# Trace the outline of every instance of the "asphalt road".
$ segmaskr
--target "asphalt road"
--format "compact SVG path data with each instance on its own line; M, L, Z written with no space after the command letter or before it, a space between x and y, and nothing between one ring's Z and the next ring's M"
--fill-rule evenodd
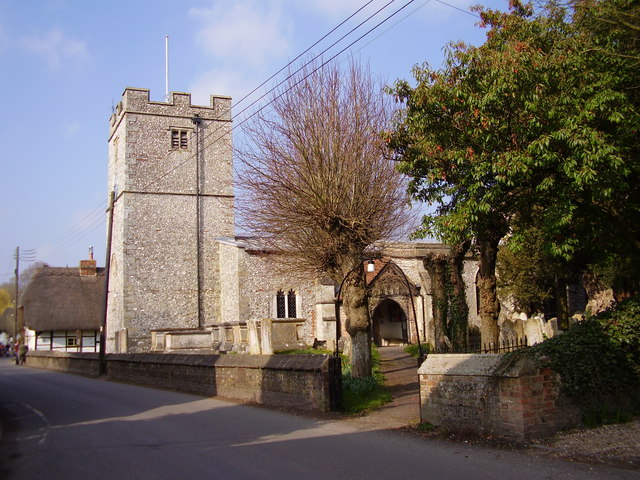
M0 405L4 426L4 436L0 445L0 478L25 480L36 479L119 479L305 479L395 479L399 478L422 479L639 479L640 472L565 462L510 452L411 437L401 432L364 431L347 421L319 420L207 398L16 366L7 358L0 358Z

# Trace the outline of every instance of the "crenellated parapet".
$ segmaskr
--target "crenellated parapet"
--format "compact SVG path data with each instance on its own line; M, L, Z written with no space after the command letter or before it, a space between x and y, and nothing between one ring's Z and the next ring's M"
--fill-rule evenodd
M210 95L210 106L195 105L191 104L191 94L182 92L170 92L170 101L166 102L150 101L150 89L127 87L124 91L122 97L110 119L110 137L112 136L125 113L136 113L189 119L198 114L202 119L231 122L231 97L218 95Z

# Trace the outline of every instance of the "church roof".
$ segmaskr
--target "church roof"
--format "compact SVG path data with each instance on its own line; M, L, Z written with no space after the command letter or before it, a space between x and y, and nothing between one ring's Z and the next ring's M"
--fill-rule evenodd
M64 330L96 330L100 328L103 312L103 306L105 281L103 268L98 268L95 275L81 275L79 268L42 267L35 272L27 288L22 296L22 305L24 309L24 323L29 329L37 331Z

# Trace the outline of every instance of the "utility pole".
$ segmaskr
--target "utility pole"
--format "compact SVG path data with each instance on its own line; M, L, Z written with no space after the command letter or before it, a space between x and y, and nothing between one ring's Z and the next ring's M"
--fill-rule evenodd
M16 247L16 252L15 256L16 260L15 275L15 289L14 312L14 341L17 341L18 319L18 311L19 289L19 268L20 250L20 246Z
M201 163L200 138L202 119L197 113L192 120L195 126L196 146L196 256L197 263L196 267L197 279L197 304L198 328L203 330L204 326L203 296L202 291L203 277L203 264L201 248L202 236L201 194Z
M112 243L112 235L114 208L115 194L113 190L110 195L109 210L109 217L107 235L106 257L105 264L105 282L103 302L103 314L101 323L100 334L99 359L99 375L104 375L106 372L106 335L108 308L108 299L110 272L111 249Z

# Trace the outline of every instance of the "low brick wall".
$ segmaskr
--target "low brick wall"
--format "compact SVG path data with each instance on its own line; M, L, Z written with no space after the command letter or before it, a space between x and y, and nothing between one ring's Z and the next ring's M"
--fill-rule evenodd
M504 356L499 354L445 354L441 355L429 355L418 371L420 380L421 406L421 420L450 430L480 433L488 433L512 440L523 441L551 434L563 428L575 425L579 422L580 412L571 406L560 393L560 377L548 368L540 369L527 359L521 359L498 374L494 373Z
M329 399L328 355L203 355L181 354L111 354L107 355L107 375L109 379L160 388L167 388L186 392L252 402L267 405L315 411L329 411ZM98 354L34 351L27 355L27 366L90 376L98 376L99 361Z

